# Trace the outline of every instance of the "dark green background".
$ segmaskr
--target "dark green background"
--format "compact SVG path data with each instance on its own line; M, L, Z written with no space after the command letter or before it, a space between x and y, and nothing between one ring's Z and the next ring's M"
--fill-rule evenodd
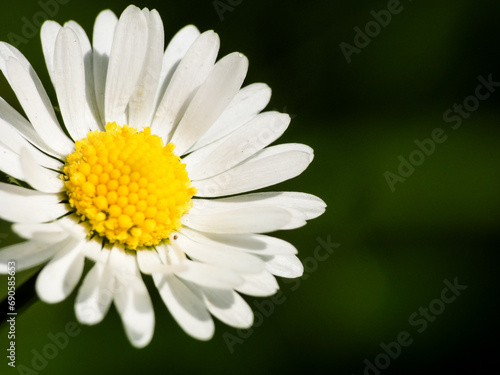
M445 111L474 93L480 75L500 82L500 3L496 1L401 1L402 9L348 64L339 46L342 42L353 44L355 26L362 29L374 18L369 12L387 9L387 1L322 1L312 2L237 0L220 18L211 1L136 1L138 6L158 9L164 20L167 41L181 27L192 22L201 30L213 29L221 35L221 56L236 50L248 55L250 67L246 82L267 82L274 90L269 107L294 114L291 126L280 142L303 142L315 148L315 160L304 174L275 188L315 193L329 204L326 214L301 229L277 234L298 246L300 259L307 259L306 275L297 283L280 282L283 292L270 315L258 320L253 330L244 333L217 323L215 336L210 342L199 342L185 335L170 316L154 288L150 288L155 307L156 327L152 343L143 350L134 349L127 341L114 307L100 325L82 328L40 374L229 373L308 373L363 374L366 359L372 361L382 350L380 344L392 342L405 330L413 340L381 374L474 373L495 373L498 351L498 225L500 221L499 134L500 93L494 92L455 130L442 118ZM47 334L62 332L66 324L74 320L74 294L58 305L34 304L17 319L17 364L31 365L34 350L40 351L51 342ZM383 174L387 171L397 174L399 154L406 158L417 148L413 140L429 138L435 128L442 128L447 137L403 183L397 183L392 193ZM72 0L51 17L61 23L73 18L90 33L96 14L107 7L120 14L128 3L117 0ZM445 281L456 279L468 288L420 333L408 318L440 297ZM0 40L8 40L9 33L21 34L24 16L31 20L41 9L36 1L1 3ZM43 61L38 34L20 46L54 97ZM327 260L311 263L319 238L341 244ZM7 222L0 224L2 246L18 241L11 233ZM0 83L0 95L18 107L16 100L2 76ZM4 354L8 347L6 326L0 327L0 348ZM224 337L246 337L234 346L231 354ZM246 299L259 314L254 301L265 304L271 300L250 297ZM6 295L6 277L0 278L0 296ZM0 372L11 373L2 354ZM32 272L18 273L19 283Z

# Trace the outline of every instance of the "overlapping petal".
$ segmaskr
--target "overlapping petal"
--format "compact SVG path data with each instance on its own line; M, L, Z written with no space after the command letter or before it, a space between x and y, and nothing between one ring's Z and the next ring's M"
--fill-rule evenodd
M137 85L147 53L148 39L148 25L146 17L141 10L133 6L129 6L123 13L120 18L116 27L109 59L108 69L106 79L104 104L105 122L116 122L120 124L126 124L128 119L127 114L127 107Z
M151 128L154 133L160 136L166 141L170 141L171 136L180 121L195 93L202 83L206 80L214 65L219 48L220 43L218 35L211 31L207 31L199 36L191 45L180 62L175 70L163 96L160 101L152 122Z
M27 60L17 49L1 41L0 46L0 68L9 82L26 114L31 123L40 137L58 156L62 157L70 153L75 148L69 137L68 139L60 126L49 98L40 80Z
M61 203L57 195L40 192L18 186L4 183L0 183L0 201L3 203L0 206L0 218L15 223L40 223L54 220L68 213L65 205Z

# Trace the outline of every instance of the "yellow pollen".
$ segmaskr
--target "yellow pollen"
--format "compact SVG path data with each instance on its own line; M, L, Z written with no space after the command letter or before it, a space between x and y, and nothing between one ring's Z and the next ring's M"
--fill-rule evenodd
M178 230L181 226L181 218L192 206L191 199L197 190L191 186L185 167L178 156L173 153L174 145L170 143L165 145L160 137L151 134L150 128L145 128L142 132L128 126L119 126L115 123L108 123L105 132L95 131L87 133L87 137L75 143L75 152L68 155L64 169L64 178L70 205L82 219L90 224L91 232L105 238L111 243L122 243L127 249L135 250L139 247L154 246L167 239L172 231Z

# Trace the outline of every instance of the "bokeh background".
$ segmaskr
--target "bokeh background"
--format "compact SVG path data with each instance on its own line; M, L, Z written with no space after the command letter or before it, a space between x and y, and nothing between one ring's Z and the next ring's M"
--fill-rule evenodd
M99 326L77 326L77 334L41 371L25 372L9 369L5 355L0 356L0 373L40 374L245 373L426 374L434 370L443 373L494 373L498 368L498 264L500 208L499 148L500 89L492 86L491 95L465 114L458 129L442 115L456 104L473 103L480 76L500 83L500 3L496 1L410 1L321 1L312 2L251 0L191 1L150 0L134 2L138 6L158 9L163 18L167 41L182 26L193 22L201 30L214 29L221 37L220 57L235 50L246 54L251 62L246 83L264 81L274 89L269 108L292 113L293 123L279 142L303 142L315 148L315 160L303 175L274 188L309 192L322 197L328 205L327 213L297 231L276 233L296 246L307 267L303 279L291 282L280 280L282 290L277 299L246 297L256 313L256 324L251 330L241 331L217 323L214 339L201 343L185 335L169 314L148 278L157 321L153 342L141 351L129 345L114 307ZM17 320L16 364L33 368L31 360L51 342L49 335L65 331L66 323L74 321L74 292L67 301L52 306L36 301ZM43 10L42 1L2 2L0 14L0 40L8 41L12 33L27 39L18 46L31 62L55 99L43 60L38 33L28 37L22 27ZM91 33L96 14L109 7L119 15L129 3L121 0L63 0L52 18L62 23L73 18ZM447 137L411 174L390 188L385 172L398 173L399 155L406 159L417 148L415 141L430 138L435 128L442 128ZM393 342L406 331L412 341L387 363L382 346ZM452 303L439 303L446 280L467 286ZM379 12L392 6L401 11L377 32L372 11ZM11 233L8 223L0 222L1 247L21 240ZM356 26L363 30L368 25L373 36L363 48L355 45ZM317 258L320 240L337 244L331 256ZM1 76L0 96L20 108L11 90ZM0 347L4 355L8 346L7 325L0 326ZM7 295L7 277L0 277L0 297ZM30 277L36 270L17 274L19 284ZM359 48L347 58L340 45Z

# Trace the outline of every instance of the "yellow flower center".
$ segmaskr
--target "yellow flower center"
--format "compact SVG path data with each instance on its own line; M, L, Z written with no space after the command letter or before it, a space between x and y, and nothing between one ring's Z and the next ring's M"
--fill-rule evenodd
M69 203L83 219L90 224L91 233L104 237L111 243L118 242L133 250L143 246L153 246L168 238L171 232L180 228L181 218L192 206L191 199L197 190L191 186L185 166L173 152L175 145L169 142L165 147L161 138L151 134L149 127L142 131L126 126L119 126L115 123L108 123L105 132L95 131L87 133L87 137L75 143L75 152L68 156L63 170Z

